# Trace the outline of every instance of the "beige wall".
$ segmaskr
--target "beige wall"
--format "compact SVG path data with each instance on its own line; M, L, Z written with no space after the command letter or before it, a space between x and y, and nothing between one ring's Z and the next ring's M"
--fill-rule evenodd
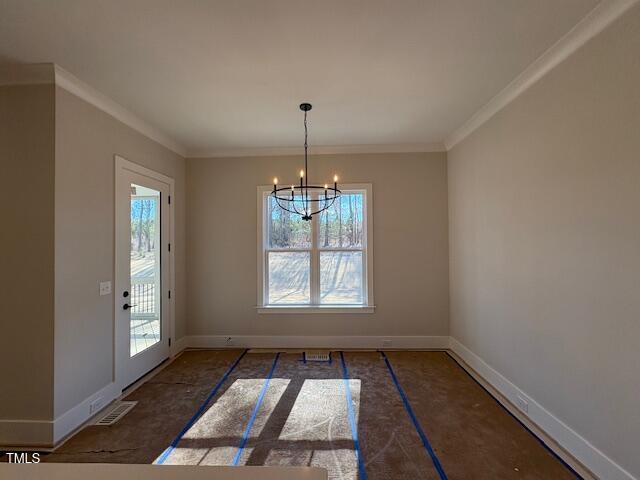
M185 201L185 163L184 159L58 86L56 92L55 233L55 287L56 291L55 326L55 414L59 415L110 383L113 378L113 295L120 294L114 290L111 296L99 296L99 281L114 280L114 154L174 178L176 182L175 204L176 230L176 285L173 297L176 305L176 338L185 335Z
M2 212L2 226L0 232L0 321L2 328L0 343L1 386L0 391L0 420L11 419L51 420L53 412L53 333L54 327L53 304L54 261L53 256L54 222L54 120L55 110L53 85L0 86L0 176L2 183L0 190L0 208Z
M640 356L640 147L640 7L636 7L449 152L450 263L451 285L451 334L603 452L635 475L640 475L638 444L640 437Z
M188 195L187 199L188 283L188 332L193 335L448 335L448 268L446 155L442 153L412 154L329 155L311 158L310 175L319 182L332 178L333 171L337 171L343 183L373 183L374 286L376 314L260 315L256 313L257 291L257 223L256 186L268 184L276 174L284 184L295 180L300 167L300 157L276 157L209 159L187 159Z

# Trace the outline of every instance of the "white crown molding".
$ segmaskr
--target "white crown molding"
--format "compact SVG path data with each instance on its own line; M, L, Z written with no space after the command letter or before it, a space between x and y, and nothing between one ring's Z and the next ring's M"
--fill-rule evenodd
M447 152L478 128L587 42L640 1L636 0L603 0L568 32L548 49L487 103L442 142L421 143L326 146L311 146L308 151L313 155L341 154ZM201 149L189 150L121 105L82 81L59 66L50 64L32 64L0 67L0 86L55 83L66 90L88 102L142 134L184 157L195 158L214 158L300 155L304 150L300 147L277 147L222 149Z
M433 143L383 144L355 145L327 146L309 146L309 153L312 155L380 153L412 153L435 152L446 152L445 144L438 142ZM242 157L279 156L284 156L299 155L304 153L303 147L267 147L263 148L212 149L196 150L188 151L187 158L219 158Z
M84 100L147 137L153 140L174 152L184 157L186 155L187 149L183 146L127 109L57 65L54 65L55 75L55 83L62 88Z
M45 63L39 64L19 64L3 65L0 69L0 86L24 85L47 84L53 84L55 80L54 75L54 69L52 64Z
M502 90L445 139L444 144L447 150L451 149L534 84L545 75L623 14L640 0L602 0L596 7L587 14L584 18L532 63Z

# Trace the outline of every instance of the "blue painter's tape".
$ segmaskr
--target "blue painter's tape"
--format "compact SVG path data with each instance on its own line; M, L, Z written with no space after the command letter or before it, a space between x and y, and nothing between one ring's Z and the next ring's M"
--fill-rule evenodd
M354 412L351 392L349 382L349 376L348 371L342 350L340 353L343 373L343 378L345 386L348 415L354 443L356 456L357 457L359 473L359 480L367 480L367 477L364 463L360 447L358 435L357 424Z
M403 401L405 408L411 419L420 437L424 447L429 455L439 475L441 480L447 480L447 476L429 441L416 416L404 391L401 386L388 358L383 351L380 351L388 368L394 383Z
M249 434L256 418L272 377L278 361L280 353L278 352L275 357L270 370L260 392L259 396L248 423L245 429L237 452L234 458L232 465L237 466L240 460L244 448L248 440Z
M217 393L223 384L242 359L246 354L248 350L246 348L243 352L229 368L211 391L198 410L185 425L170 445L158 458L154 463L159 465L163 464L171 453L176 447L186 432L190 429L205 410L210 402Z

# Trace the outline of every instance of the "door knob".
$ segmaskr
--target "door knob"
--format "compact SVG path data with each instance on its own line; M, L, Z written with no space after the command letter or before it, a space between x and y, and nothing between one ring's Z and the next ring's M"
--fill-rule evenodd
M137 306L135 305L130 305L126 303L123 305L123 309L126 310L130 309L131 308Z

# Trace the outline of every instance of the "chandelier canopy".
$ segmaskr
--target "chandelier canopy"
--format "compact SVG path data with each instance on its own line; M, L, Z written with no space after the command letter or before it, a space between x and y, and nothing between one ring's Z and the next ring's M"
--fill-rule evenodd
M332 188L327 183L323 186L315 185L309 185L308 164L308 143L307 112L311 110L312 105L308 103L301 103L300 108L304 113L304 128L305 132L304 143L304 169L300 171L300 184L287 187L278 187L278 179L274 178L271 195L279 207L288 212L300 215L303 220L308 221L312 219L312 216L322 212L332 206L336 199L340 197L341 192L337 187L338 176L334 175Z

